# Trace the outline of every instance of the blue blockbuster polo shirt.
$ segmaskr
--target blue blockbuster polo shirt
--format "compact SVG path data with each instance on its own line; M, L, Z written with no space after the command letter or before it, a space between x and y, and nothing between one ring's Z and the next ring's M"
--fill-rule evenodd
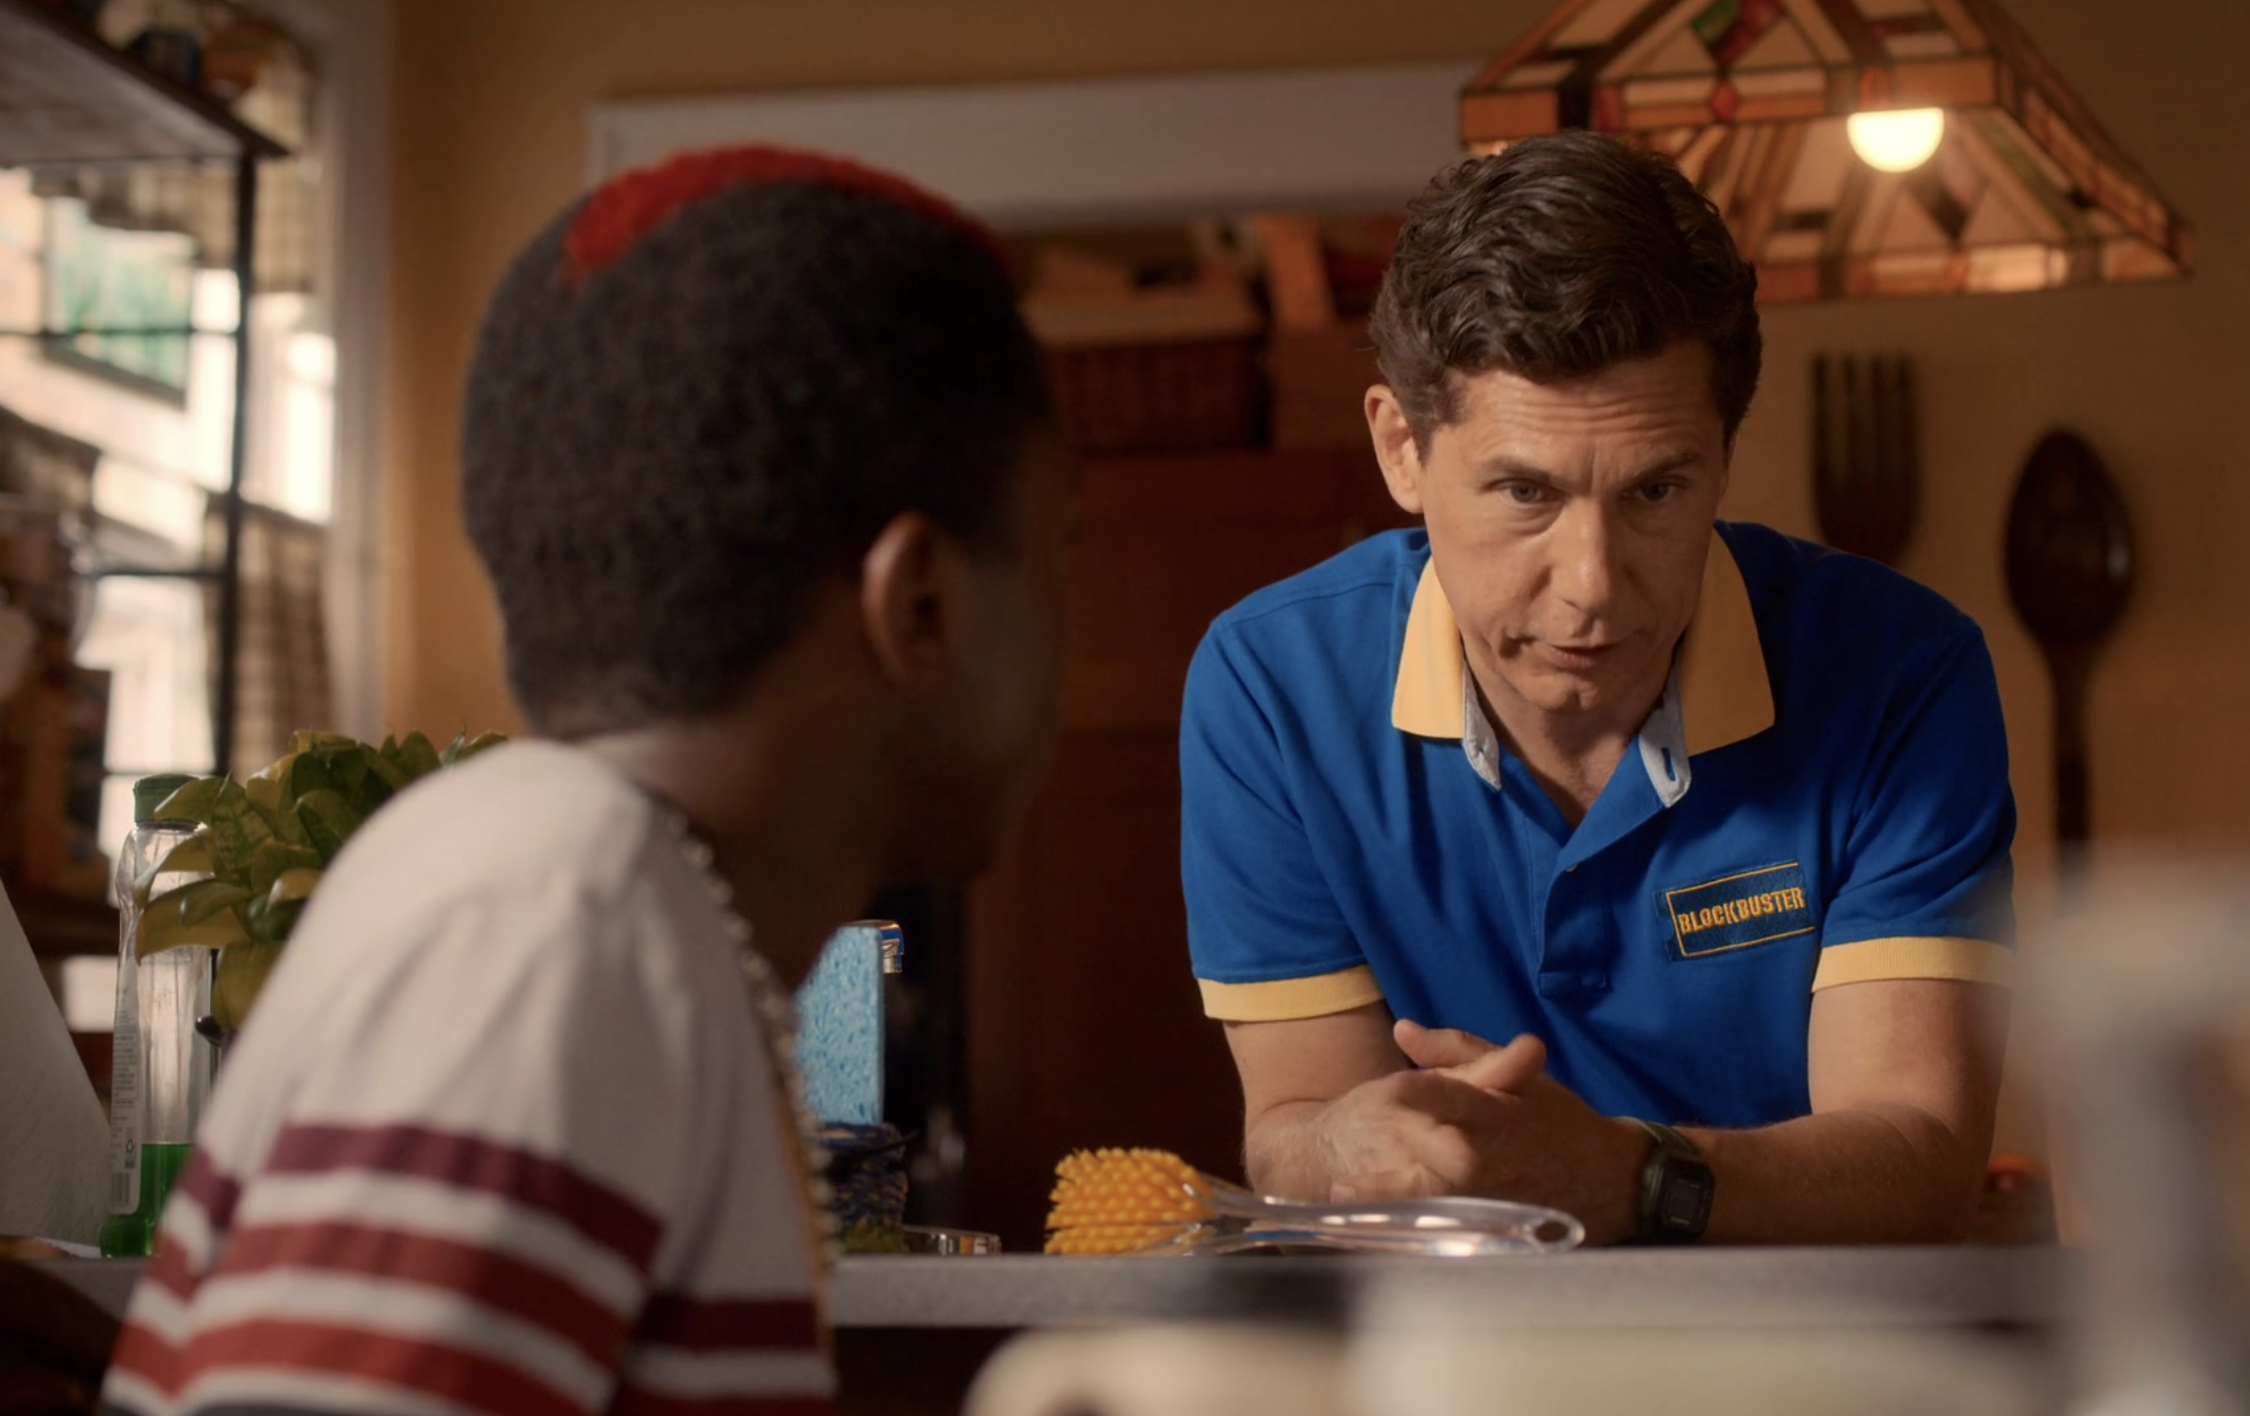
M1885 568L1747 524L1717 525L1699 600L1662 701L1575 830L1486 722L1422 531L1387 532L1248 598L1214 622L1189 669L1181 728L1182 869L1193 963L1212 1017L1251 1021L1316 1017L1380 1000L1397 1016L1499 1040L1530 1031L1548 1043L1551 1071L1602 1113L1725 1126L1757 1126L1808 1113L1807 1032L1814 991L1867 980L1932 978L2004 983L2012 957L2012 802L1998 689L1979 628L1938 595Z

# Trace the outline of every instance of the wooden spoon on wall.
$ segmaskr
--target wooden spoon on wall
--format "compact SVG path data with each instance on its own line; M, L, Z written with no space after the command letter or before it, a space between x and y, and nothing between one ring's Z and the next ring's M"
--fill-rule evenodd
M2006 577L2012 605L2043 650L2053 682L2057 838L2065 849L2084 843L2090 832L2089 777L2086 710L2088 682L2098 650L2125 608L2135 582L2131 526L2121 494L2090 447L2068 430L2047 433L2031 453L2015 489L2007 524L2005 546Z

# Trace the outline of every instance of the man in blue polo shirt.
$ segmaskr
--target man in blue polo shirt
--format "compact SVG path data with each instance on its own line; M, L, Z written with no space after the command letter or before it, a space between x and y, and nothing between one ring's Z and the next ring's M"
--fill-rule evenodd
M1193 958L1209 1014L1224 1021L1245 1089L1247 1164L1260 1189L1295 1196L1482 1194L1553 1204L1579 1215L1595 1240L1933 1240L1958 1235L1970 1214L1990 1144L2012 943L2009 851L2014 821L1998 692L1978 627L1938 596L1875 564L1716 517L1761 362L1754 279L1716 212L1669 163L1586 133L1529 141L1442 173L1410 209L1372 324L1385 381L1366 395L1371 437L1393 496L1424 528L1379 536L1246 600L1215 622L1190 669L1182 725L1183 871Z

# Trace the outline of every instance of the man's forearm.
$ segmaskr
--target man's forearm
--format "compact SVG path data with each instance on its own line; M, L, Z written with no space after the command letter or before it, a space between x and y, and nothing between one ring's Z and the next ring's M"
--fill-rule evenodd
M1245 1167L1251 1187L1263 1194L1288 1199L1326 1201L1335 1178L1333 1156L1322 1135L1321 1121L1327 1105L1313 1100L1275 1105L1265 1110L1248 1129L1245 1140Z
M1939 1243L1960 1240L1970 1222L1989 1147L1989 1133L1964 1137L1926 1111L1902 1104L1874 1104L1804 1117L1755 1130L1721 1131L1682 1128L1703 1150L1716 1178L1713 1207L1705 1237L1708 1241L1747 1243Z
M1704 1152L1716 1176L1713 1209L1704 1239L1719 1243L1943 1243L1961 1238L1970 1220L1990 1137L1961 1137L1930 1114L1905 1105L1872 1105L1810 1116L1754 1130L1726 1131L1683 1128ZM1335 1154L1323 1131L1324 1104L1302 1101L1273 1107L1260 1116L1246 1138L1246 1166L1251 1185L1262 1193L1295 1199L1325 1199L1337 1178ZM1596 1244L1631 1239L1628 1216L1637 1202L1638 1173L1612 1176L1613 1184L1581 1187L1579 1193L1617 1191L1618 1204L1579 1205ZM1525 1195L1500 1198L1560 1199Z
M1327 1201L1342 1181L1361 1199L1438 1194L1474 1195L1554 1206L1581 1219L1593 1244L1629 1240L1636 1234L1641 1175L1653 1145L1635 1122L1600 1114L1544 1071L1545 1049L1528 1037L1497 1048L1482 1040L1396 1024L1402 1052L1420 1066L1378 1076L1328 1100L1247 1089L1246 1168L1252 1184L1266 1194ZM1862 1019L1832 999L1824 1015L1828 1047L1814 1058L1814 1099L1825 1111L1744 1131L1684 1128L1703 1150L1716 1179L1707 1239L1741 1243L1945 1242L1961 1237L1969 1222L1988 1155L1997 1082L1998 1028L1978 1025L1961 997L1904 1001L1950 1003L1964 1036L1950 1039L1851 1026ZM1936 1056L1964 1058L1958 1066L1917 1073L1915 1063ZM1853 1076L1839 1059L1882 1066L1880 1080ZM1858 1004L1901 1001L1862 985Z

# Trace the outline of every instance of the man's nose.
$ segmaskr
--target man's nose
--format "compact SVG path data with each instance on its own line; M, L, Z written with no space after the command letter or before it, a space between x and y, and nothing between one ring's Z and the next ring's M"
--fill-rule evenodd
M1558 521L1552 584L1559 598L1584 615L1595 616L1606 612L1612 604L1617 581L1618 532L1605 508L1581 502L1566 509Z

